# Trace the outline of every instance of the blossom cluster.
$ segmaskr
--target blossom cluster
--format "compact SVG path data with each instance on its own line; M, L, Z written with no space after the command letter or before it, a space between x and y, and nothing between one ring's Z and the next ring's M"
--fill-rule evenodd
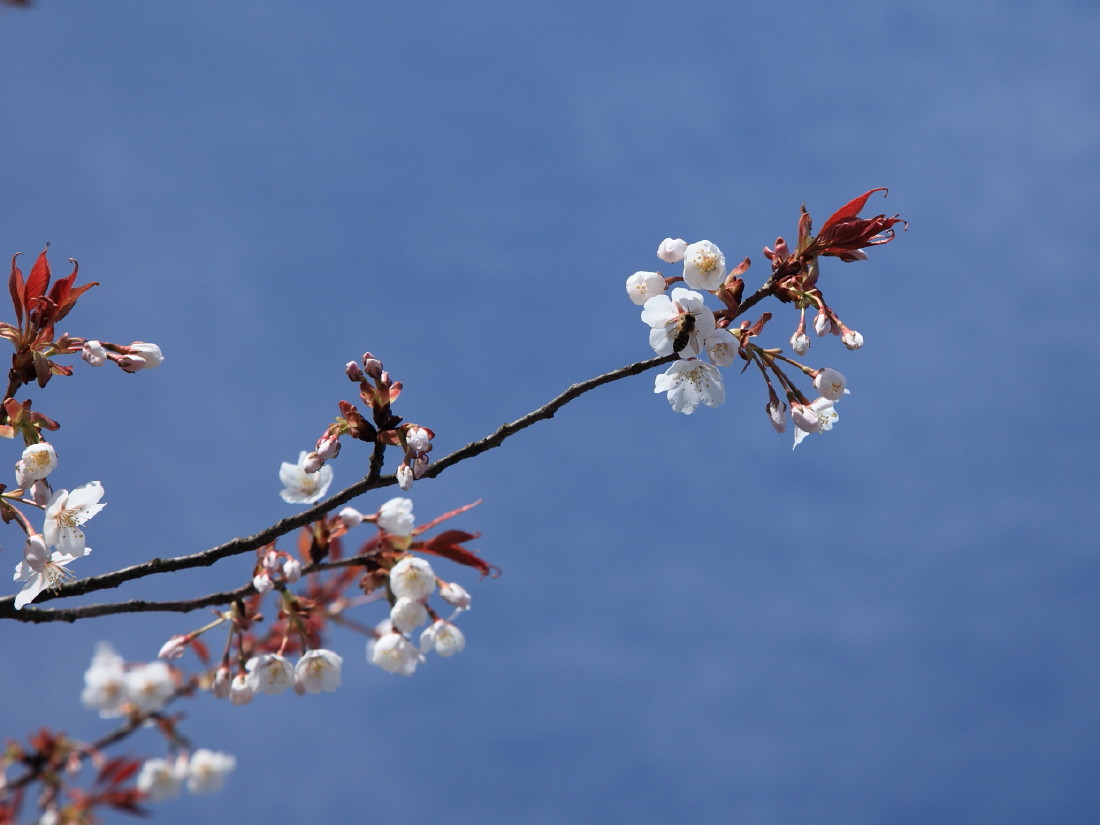
M863 347L863 335L845 325L825 300L819 284L819 257L832 256L848 261L867 259L863 248L889 242L893 237L893 225L902 221L896 216L864 219L857 217L870 195L879 190L871 190L835 212L814 238L809 215L804 209L799 220L799 241L794 251L780 238L773 249L765 247L764 254L773 263L769 280L752 297L745 299L743 275L751 265L748 257L728 272L724 252L708 239L689 244L682 239L665 238L656 253L665 263L682 263L682 273L667 278L657 271L637 271L626 280L626 290L631 302L642 307L641 320L650 328L648 341L656 354L672 361L667 370L655 378L654 391L665 394L673 410L691 415L701 403L714 408L724 402L726 393L719 367L728 367L738 359L759 369L769 394L765 410L775 430L785 432L788 412L794 427L794 447L810 434L827 431L838 421L835 405L847 391L844 376L832 367L813 368L783 355L781 349L764 348L754 343L772 316L764 311L756 322L734 321L761 299L771 295L800 309L799 323L789 342L795 355L804 356L810 348L805 315L807 308L817 308L812 327L818 336L837 335L849 351ZM811 379L820 396L812 401L804 395L784 368L798 370ZM714 311L705 304L705 294L716 296L722 306ZM778 383L786 398L782 400L774 385ZM687 286L670 289L678 281Z

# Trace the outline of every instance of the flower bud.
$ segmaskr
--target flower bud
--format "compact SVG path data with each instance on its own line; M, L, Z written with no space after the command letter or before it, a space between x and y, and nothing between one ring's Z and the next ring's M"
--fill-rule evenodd
M663 261L670 263L676 263L684 260L685 254L688 244L682 239L665 238L660 244L657 251L657 257Z
M403 463L396 471L396 476L400 489L407 492L412 487L414 479L414 474L412 468Z
M158 654L158 658L165 659L176 659L181 657L189 643L190 639L186 636L177 634L173 636L163 645Z
M793 334L790 340L790 344L794 353L800 356L806 355L810 347L810 339L801 328Z
M863 345L864 340L862 335L857 331L847 329L842 335L842 342L847 349L852 350L860 349Z
M107 352L100 342L96 340L88 340L83 344L81 352L81 358L87 362L90 366L97 367L101 366L107 361Z

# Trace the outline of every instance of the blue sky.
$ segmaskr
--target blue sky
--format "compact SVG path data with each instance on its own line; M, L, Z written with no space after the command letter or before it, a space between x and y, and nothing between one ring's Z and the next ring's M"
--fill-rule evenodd
M343 689L332 697L274 697L237 709L202 698L186 707L195 744L234 752L240 760L229 793L160 804L159 822L334 818L465 823L1095 822L1100 812L1100 588L1093 423L1098 404L1091 241L1100 134L1095 46L1100 12L1092 3L626 3L145 3L45 1L0 14L0 98L7 118L0 251L35 254L48 240L56 272L70 255L99 286L69 319L74 334L160 343L165 367L140 377L85 369L31 397L61 421L59 486L101 479L110 505L90 526L85 574L202 549L292 512L278 497L277 467L309 447L351 393L342 365L371 349L406 386L398 413L434 429L441 456L533 408L573 382L648 356L645 329L621 288L627 274L659 265L652 252L665 235L718 242L731 262L750 255L749 287L766 275L761 246L793 233L803 201L819 223L848 198L878 185L892 189L873 209L908 218L911 230L861 264L826 263L826 297L868 343L850 354L835 339L815 341L809 362L845 372L851 389L836 429L798 447L769 428L756 379L727 372L727 404L678 417L644 376L595 391L499 449L413 489L420 519L483 498L456 526L483 532L477 549L505 572L494 582L461 578L474 595L465 653L400 680L368 665L353 634L331 640L346 657ZM90 739L106 726L76 701L95 640L108 637L126 656L140 660L200 618L154 617L8 629L2 733L20 738L44 721ZM161 583L130 586L119 598L197 594L240 584L250 564L243 559ZM333 467L341 487L364 473L367 455L348 446ZM784 344L796 319L776 305L770 342ZM2 558L14 566L20 537L9 532ZM161 747L151 734L133 741L142 753Z

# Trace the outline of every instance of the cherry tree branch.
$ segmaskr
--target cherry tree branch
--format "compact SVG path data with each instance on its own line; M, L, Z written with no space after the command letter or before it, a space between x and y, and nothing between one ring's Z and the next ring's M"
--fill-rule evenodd
M310 524L365 492L394 485L397 478L393 475L381 476L385 446L376 443L372 452L369 472L364 478L325 500L297 514L282 519L251 536L239 537L197 553L164 559L157 558L115 571L62 585L40 596L39 602L82 595L119 586L124 583L153 575L212 565L223 558L252 552L299 528ZM501 445L505 440L538 422L552 418L562 407L593 389L677 360L679 356L674 353L633 363L572 385L548 402L514 421L502 425L488 436L472 442L431 464L421 478L435 478L450 467ZM132 600L124 602L88 605L80 608L14 610L14 597L0 598L0 617L34 623L58 621L72 622L82 618L132 612L189 612L204 607L227 603L252 591L250 584L238 589L185 600L169 601ZM770 279L740 304L735 315L739 316L773 292L774 278Z

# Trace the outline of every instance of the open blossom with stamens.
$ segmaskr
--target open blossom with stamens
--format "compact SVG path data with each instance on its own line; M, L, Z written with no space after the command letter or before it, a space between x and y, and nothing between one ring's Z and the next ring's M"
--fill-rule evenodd
M629 299L636 305L644 305L647 300L656 295L664 293L666 289L666 281L660 273L649 271L637 271L626 280L626 289Z
M727 367L733 364L739 348L739 340L729 329L716 327L705 335L702 346L713 364L720 367Z
M655 376L655 393L667 393L668 400L674 411L690 415L701 402L711 407L717 407L726 399L721 374L715 367L698 360L693 359L674 362L665 373Z
M326 493L333 479L333 471L331 466L326 464L315 473L307 473L305 469L309 460L309 452L301 451L297 464L282 462L279 476L284 488L280 493L283 500L292 503L313 503L321 499Z
M409 633L426 622L429 617L426 607L421 601L402 596L395 601L390 613L390 618L395 628L402 633Z
M414 600L421 600L430 595L435 589L435 575L429 563L422 558L414 556L406 556L397 562L390 570L389 577L390 588L397 600L404 597Z
M845 388L846 380L843 374L832 368L827 367L819 370L814 379L814 386L823 397L834 402L839 400L850 391Z
M379 625L378 631L382 635L369 641L367 647L367 656L370 662L388 672L406 676L412 675L423 658L418 649L401 634L392 629L392 626L388 620Z
M448 657L462 651L465 646L465 637L461 630L452 623L442 620L437 620L420 635L420 647L423 652L432 649L441 656Z
M17 610L31 602L45 589L55 589L61 584L76 577L66 566L77 558L90 554L91 548L81 547L80 552L70 554L59 550L49 554L44 537L36 534L28 537L24 550L24 560L17 564L13 580L17 582L25 582L21 591L15 596L14 606Z
M28 446L24 450L20 459L16 466L17 473L21 474L20 486L29 486L25 482L43 479L57 467L57 459L55 450L52 445L46 442L40 442Z
M712 291L718 289L727 275L724 255L718 246L706 239L686 246L684 257L683 279L690 288Z
M794 434L794 441L793 450L809 434L830 430L839 417L834 408L834 402L821 396L809 405L794 403L791 407L791 415L796 427Z
M295 666L295 688L304 692L314 694L324 691L331 692L339 688L341 681L341 669L343 658L334 652L326 649L314 649L303 654Z
M658 355L670 355L674 350L677 338L681 337L682 319L686 316L692 316L693 322L679 353L681 358L691 358L699 356L704 338L715 328L715 319L712 311L706 307L700 293L682 288L675 288L670 295L657 295L646 301L640 319L651 327L649 338L650 345Z
M292 686L295 680L294 669L286 658L278 654L264 654L252 658L247 663L246 667L249 672L249 684L255 692L270 694L277 694Z
M86 522L103 509L105 504L99 502L105 492L99 481L92 481L73 490L60 490L55 493L46 508L43 535L45 542L59 551L74 558L84 555L85 537L79 526Z

